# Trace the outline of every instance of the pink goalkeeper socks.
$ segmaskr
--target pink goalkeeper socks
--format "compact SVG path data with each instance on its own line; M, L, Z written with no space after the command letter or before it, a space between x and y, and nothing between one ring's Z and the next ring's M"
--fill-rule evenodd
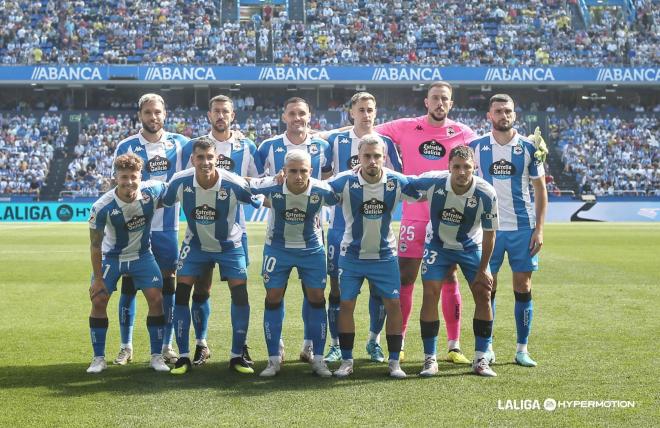
M462 301L458 282L444 282L442 285L441 297L443 317L445 321L447 333L447 339L453 341L458 341L460 336L460 326ZM402 300L402 309L403 307L403 298Z

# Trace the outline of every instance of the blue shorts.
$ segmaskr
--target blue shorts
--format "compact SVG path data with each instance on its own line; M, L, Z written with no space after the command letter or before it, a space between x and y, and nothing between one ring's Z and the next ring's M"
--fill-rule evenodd
M187 276L198 277L204 274L211 265L218 264L223 278L232 279L247 279L247 271L243 249L239 247L220 252L207 252L195 247L188 245L183 245L181 249L178 265L177 276Z
M445 278L450 269L455 264L459 265L464 276L470 285L476 277L480 265L482 250L468 251L445 249L433 243L426 243L421 270L422 276L422 280L440 281Z
M339 229L328 229L327 238L327 272L330 277L334 278L338 278L338 265L339 261L340 245L343 237L344 231Z
M161 270L175 270L177 266L178 252L178 231L151 231L151 245L153 254L158 265Z
M364 280L366 279L372 284L374 293L386 299L398 299L400 296L400 277L398 261L396 257L385 260L378 260L356 259L351 257L341 256L339 259L339 267L338 272L339 278L340 300L345 301L355 300L360 293L360 289Z
M494 275L498 273L503 262L505 252L507 253L510 267L513 272L528 272L537 271L539 260L538 253L532 257L530 251L529 246L534 229L511 231L498 231L496 237L494 250L490 262L490 268Z
M265 288L284 288L288 281L292 268L297 267L298 275L305 287L325 289L327 277L325 261L325 252L322 246L317 249L288 249L269 246L265 244L263 254L262 276Z
M116 257L102 257L102 268L104 285L111 295L116 289L116 285L119 278L123 275L130 275L133 279L134 285L136 289L154 288L162 288L162 278L160 269L156 262L154 255L151 253L146 253L135 260L122 262ZM95 276L92 273L92 282Z

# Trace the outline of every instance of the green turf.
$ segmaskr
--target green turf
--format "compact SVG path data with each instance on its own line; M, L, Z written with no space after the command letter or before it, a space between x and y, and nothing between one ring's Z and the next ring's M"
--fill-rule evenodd
M487 379L471 375L467 367L440 363L440 375L429 380L416 377L423 359L417 316L421 296L419 282L403 368L410 376L404 381L388 380L386 366L365 360L364 343L368 326L366 297L358 299L355 375L345 380L315 378L305 364L287 360L277 378L265 380L232 372L226 367L230 337L228 292L224 284L214 286L209 339L213 354L209 364L194 370L189 376L177 377L148 370L148 343L144 320L147 306L140 297L134 342L136 362L126 367L111 366L99 376L84 373L91 358L87 320L90 305L87 292L90 269L87 232L85 224L1 224L0 229L0 383L0 426L264 426L328 426L332 425L413 426L459 426L482 425L505 426L576 426L597 425L656 426L660 422L657 354L654 350L660 324L657 310L660 269L657 262L660 227L652 225L567 224L547 226L540 272L534 276L535 317L530 349L540 367L529 369L511 364L516 344L508 268L501 271L495 340L497 378ZM249 287L252 311L249 341L258 372L265 366L266 355L261 322L264 293L259 276L264 225L253 225L249 229L251 259ZM538 400L542 406L546 398L561 400L627 400L636 402L633 409L499 410L509 400ZM290 360L296 357L302 337L300 317L300 288L292 287L287 298L287 314L284 330ZM463 349L472 357L471 315L474 306L462 280L464 308ZM107 353L110 360L118 349L116 298L112 296ZM439 348L444 349L443 327Z

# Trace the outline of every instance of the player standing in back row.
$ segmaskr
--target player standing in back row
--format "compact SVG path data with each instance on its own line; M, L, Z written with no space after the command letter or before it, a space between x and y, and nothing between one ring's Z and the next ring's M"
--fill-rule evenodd
M517 349L514 361L521 366L533 367L538 364L530 357L527 347L530 332L533 312L531 290L531 280L532 272L538 270L538 254L543 244L543 232L544 220L548 202L545 184L543 161L546 150L538 147L536 142L519 134L513 127L516 117L514 102L510 96L505 94L498 94L491 97L487 116L492 125L492 132L473 141L470 146L474 149L478 175L494 186L499 200L499 229L490 266L493 276L493 288L491 294L493 313L495 312L495 293L497 285L497 274L503 262L506 251L513 276L513 285L515 301L514 310L517 333ZM488 355L489 363L494 362L495 356L491 345ZM530 180L534 190L534 202L532 203L529 190Z
M453 105L451 84L444 82L436 82L430 85L424 102L427 109L427 115L414 118L403 118L377 126L376 131L393 139L399 147L403 163L403 173L407 175L417 175L434 170L448 170L448 155L454 147L468 144L476 135L468 126L451 120L447 116ZM399 263L401 279L401 294L400 298L403 321L402 333L404 338L411 312L414 286L423 256L426 228L429 218L428 202L409 203L404 201L399 240ZM448 360L456 363L467 364L471 362L461 353L460 346L461 297L454 265L442 282L442 310L446 325L448 342Z

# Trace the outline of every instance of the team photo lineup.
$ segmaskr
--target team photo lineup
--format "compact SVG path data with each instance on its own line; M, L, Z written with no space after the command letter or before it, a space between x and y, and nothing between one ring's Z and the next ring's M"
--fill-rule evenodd
M424 100L425 116L399 118L376 126L377 100L369 92L356 92L348 103L352 125L331 131L313 132L309 126L313 112L305 98L291 97L281 106L285 132L257 143L231 127L236 114L232 98L218 94L208 101L209 134L190 138L164 130L167 107L162 96L150 92L139 97L137 116L141 125L140 131L118 143L112 163L113 188L94 203L89 218L91 269L89 328L94 357L86 372L101 373L111 364L126 365L147 351L132 348L138 290L147 301L146 323L150 345L150 368L181 376L212 358L207 336L211 307L210 293L217 264L216 282L227 282L230 294L231 338L213 338L231 343L228 364L237 373L271 377L286 369L286 359L301 359L318 377L348 377L353 373L356 332L354 313L357 305L368 305L369 325L365 347L369 360L386 365L382 372L394 378L406 378L399 362L406 358L406 336L421 334L424 355L418 375L425 378L438 374L438 360L470 366L476 375L494 378L496 355L492 345L497 288L513 286L516 341L498 352L497 361L508 360L527 370L537 366L528 348L533 316L532 273L538 270L548 200L544 166L547 149L539 131L528 137L517 132L515 102L507 93L491 95L484 113L492 130L479 136L469 127L451 119L453 87L446 81L429 82ZM248 284L247 267L256 257L249 250L244 204L269 209L260 277L266 290L262 325L249 324L251 306L262 304L250 299L249 290L262 284ZM291 335L284 346L285 291L301 283L303 336L300 349ZM472 322L475 348L461 343L461 325L470 315L462 312L461 283L472 293L475 307ZM256 372L247 337L252 343L264 337L268 354L265 367ZM413 302L414 283L420 275L423 284L422 301ZM398 233L392 228L393 214L401 203L403 212ZM497 278L507 255L513 278ZM106 343L108 328L120 331L121 343ZM118 304L119 326L109 325L108 314ZM185 215L185 238L179 243L179 211ZM191 347L190 329L194 329L194 352ZM109 356L118 347L117 358ZM437 342L446 336L446 345Z

